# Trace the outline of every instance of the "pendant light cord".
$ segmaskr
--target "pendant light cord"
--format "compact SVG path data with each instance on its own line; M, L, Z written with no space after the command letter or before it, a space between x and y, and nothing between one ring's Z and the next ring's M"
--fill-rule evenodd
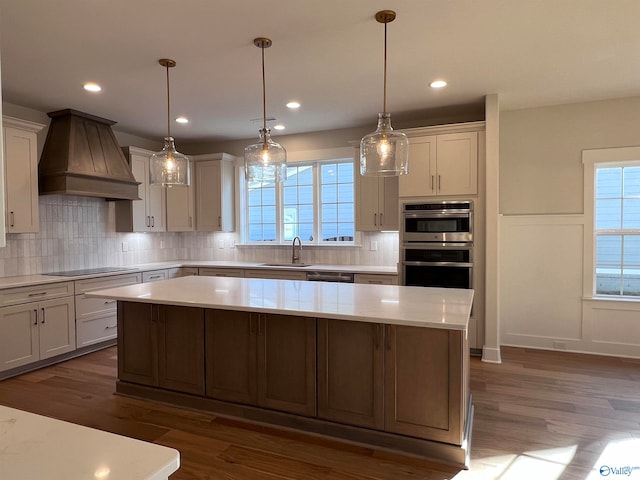
M384 74L383 97L383 113L386 113L386 101L387 79L387 23L384 23Z
M170 118L170 94L169 73L169 67L168 63L166 67L167 89L167 136L171 138L171 134L170 125L171 125Z
M266 88L265 71L265 67L264 52L265 48L263 44L261 47L262 61L262 82L263 104L263 128L266 133ZM266 142L266 136L265 138L265 144Z

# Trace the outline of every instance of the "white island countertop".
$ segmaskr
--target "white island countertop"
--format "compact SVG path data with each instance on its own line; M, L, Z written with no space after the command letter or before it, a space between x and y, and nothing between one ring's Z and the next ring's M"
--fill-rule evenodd
M244 278L187 276L179 278L91 292L87 296L137 302L268 313L346 320L457 330L467 330L473 298L473 290L361 284Z
M85 480L92 479L115 480L165 480L180 467L179 452L174 449L54 419L6 407L0 405L0 479L7 480L45 479L50 480Z

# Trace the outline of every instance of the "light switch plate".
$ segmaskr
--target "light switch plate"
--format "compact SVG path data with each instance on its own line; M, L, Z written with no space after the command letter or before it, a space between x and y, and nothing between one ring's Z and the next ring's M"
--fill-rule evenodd
M128 242L124 241L122 243L122 252L127 252L128 250Z
M377 251L378 246L378 242L374 240L373 239L370 243L370 251Z
M224 243L224 239L219 239L218 242L218 248L220 249L224 249L225 247Z

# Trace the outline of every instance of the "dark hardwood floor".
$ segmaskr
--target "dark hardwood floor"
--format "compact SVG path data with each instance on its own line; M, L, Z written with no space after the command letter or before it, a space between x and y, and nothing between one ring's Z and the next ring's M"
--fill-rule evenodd
M465 472L445 465L268 427L252 425L199 412L113 395L117 353L115 347L0 382L0 404L176 448L181 452L181 468L170 479L233 479L242 480L267 479L387 480L422 479L569 479L604 478L598 470L602 467L639 467L628 476L611 474L610 478L640 478L640 361L615 358L511 348L503 348L503 363L499 365L483 363L475 357L471 363L471 388L475 407L471 469Z

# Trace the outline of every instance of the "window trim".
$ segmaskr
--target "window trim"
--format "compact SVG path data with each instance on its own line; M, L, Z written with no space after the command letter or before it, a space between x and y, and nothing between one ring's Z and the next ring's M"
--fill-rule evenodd
M240 207L238 211L238 224L240 228L240 236L241 242L236 246L249 246L266 247L289 246L291 241L283 241L284 227L281 208L276 209L276 227L280 241L272 241L252 242L248 240L247 187L243 165L238 165L238 203ZM293 166L309 164L314 165L314 181L320 181L319 165L324 163L341 162L351 162L355 166L355 157L353 147L337 147L324 149L289 152L287 156L287 164ZM305 246L328 248L361 246L360 233L355 228L356 201L355 197L356 181L354 169L354 179L353 183L354 193L354 236L352 241L319 242L320 202L320 191L319 184L314 186L314 242L302 241ZM283 200L283 189L280 185L276 190L276 204L281 207Z
M582 162L584 166L584 228L583 261L584 270L583 275L583 298L590 299L600 299L604 300L640 302L640 298L632 296L596 294L595 289L595 271L596 257L595 240L596 236L595 229L595 172L598 167L615 167L640 165L640 145L631 147L624 147L582 150Z

